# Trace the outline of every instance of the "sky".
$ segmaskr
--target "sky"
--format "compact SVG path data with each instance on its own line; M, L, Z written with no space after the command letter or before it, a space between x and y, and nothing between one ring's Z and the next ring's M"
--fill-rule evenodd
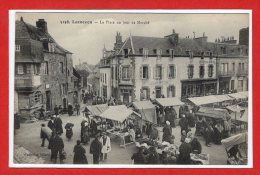
M120 32L124 41L128 36L140 36L163 37L172 33L173 28L177 34L178 33L180 38L185 38L186 36L193 37L195 32L196 37L202 36L204 32L207 37L208 35L208 41L214 42L216 38L227 37L234 36L238 41L239 37L239 30L249 26L249 14L175 14L152 14L144 13L140 14L126 13L95 13L91 12L81 13L28 13L20 12L16 14L16 20L19 20L22 15L24 21L35 26L38 19L45 19L48 26L48 31L56 41L61 46L73 53L73 64L76 65L83 62L86 62L90 64L97 64L102 56L102 50L105 44L106 50L112 50L115 42L115 37L117 32ZM85 22L80 24L72 21L83 21ZM139 20L141 23L137 24Z

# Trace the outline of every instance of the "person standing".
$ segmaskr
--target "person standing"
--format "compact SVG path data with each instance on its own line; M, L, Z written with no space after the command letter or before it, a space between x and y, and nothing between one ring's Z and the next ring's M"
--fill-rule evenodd
M149 153L146 159L147 159L147 164L154 164L152 165L156 164L159 164L159 156L157 152L156 151L155 147L150 147L149 149Z
M44 114L45 110L43 104L40 109L40 119L45 119L45 115Z
M226 116L224 119L224 126L223 135L223 139L230 137L231 125L230 127L229 121L228 123Z
M222 137L222 133L224 129L220 122L217 122L217 123L214 128L214 138L215 144L216 144L220 145L221 143Z
M53 132L55 129L55 125L54 121L56 116L55 117L53 116L52 116L50 121L49 119L48 126Z
M175 124L175 120L177 116L177 114L174 108L172 107L170 107L170 118L171 126L175 128L176 127Z
M100 158L101 161L106 160L107 160L108 154L111 150L111 146L110 139L107 135L106 133L103 133L101 138L100 139L101 145L102 143L102 148Z
M70 102L68 105L68 115L71 116L73 115L73 107Z
M55 163L57 163L57 157L59 153L60 163L63 163L63 157L62 153L64 149L64 143L61 137L53 132L53 134L51 138L49 143L49 147L47 148L51 149L51 160Z
M163 136L162 141L165 142L163 141L168 142L171 144L175 143L174 142L173 138L174 136L172 134L172 128L169 121L166 121L166 125L163 129Z
M158 140L159 136L159 133L154 123L151 127L151 131L149 137L151 140Z
M191 145L190 143L190 139L188 138L186 138L184 142L183 142L179 148L179 152L178 161L177 159L178 164L183 164L187 165L191 163L190 154L192 151Z
M41 127L40 137L42 140L41 148L42 147L44 147L45 143L45 141L47 138L48 142L51 137L52 130L49 128L44 125L46 124L42 124Z
M66 136L68 139L69 140L72 138L73 134L73 129L72 129L74 125L75 124L70 123L70 121L67 121L67 122L66 126L65 124Z
M90 140L90 134L89 123L87 121L83 121L85 122L82 122L81 129L81 142L85 144L89 144L88 143Z
M78 102L75 106L76 110L76 115L79 116L80 114L80 106Z
M90 146L90 154L94 155L93 156L93 164L99 164L99 161L101 153L102 145L100 141L99 140L99 134L96 134L95 138L92 142Z
M77 140L77 144L75 145L73 150L74 154L73 160L73 164L88 164L87 158L85 154L86 153L85 148L81 145L81 141L79 140Z
M211 137L213 132L213 129L210 122L206 122L205 131L204 130L205 142L206 146L210 147L211 146L211 142L210 144L211 141Z
M185 130L187 134L188 132L188 122L186 117L184 116L186 115L182 115L182 117L179 122L179 124L181 128L181 134L183 130Z
M145 164L146 163L146 159L143 153L143 151L144 151L142 147L140 147L137 153L134 153L131 158L132 159L134 164Z
M192 153L199 154L201 153L202 149L202 147L200 143L197 138L193 138L191 142Z
M55 129L56 133L60 135L63 133L62 121L60 117L60 115L57 115L54 121Z
M57 105L55 105L54 109L54 113L55 115L59 115L59 109Z

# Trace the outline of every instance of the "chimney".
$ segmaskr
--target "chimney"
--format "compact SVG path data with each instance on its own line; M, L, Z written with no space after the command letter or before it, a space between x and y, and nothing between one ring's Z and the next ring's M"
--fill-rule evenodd
M38 21L36 21L36 27L43 31L43 32L47 33L48 32L47 27L47 22L43 19L38 19Z
M176 31L173 29L172 32L173 33L169 35L164 37L164 38L168 38L170 42L174 45L177 45L179 41L179 34L174 32Z

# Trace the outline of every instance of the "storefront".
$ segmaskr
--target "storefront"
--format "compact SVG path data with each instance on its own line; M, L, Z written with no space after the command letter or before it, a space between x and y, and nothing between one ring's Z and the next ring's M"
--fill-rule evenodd
M207 79L203 80L199 79L201 80L185 80L181 81L182 85L182 90L181 95L182 93L182 98L196 97L199 96L212 95L217 93L217 79Z

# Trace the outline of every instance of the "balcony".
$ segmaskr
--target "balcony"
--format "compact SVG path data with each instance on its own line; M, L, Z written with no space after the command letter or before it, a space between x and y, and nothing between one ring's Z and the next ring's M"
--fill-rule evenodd
M41 84L40 77L39 75L16 75L15 78L15 89L20 90L28 91L32 91L34 87L36 87L40 85Z
M234 71L219 71L218 74L219 77L231 77L235 75Z

